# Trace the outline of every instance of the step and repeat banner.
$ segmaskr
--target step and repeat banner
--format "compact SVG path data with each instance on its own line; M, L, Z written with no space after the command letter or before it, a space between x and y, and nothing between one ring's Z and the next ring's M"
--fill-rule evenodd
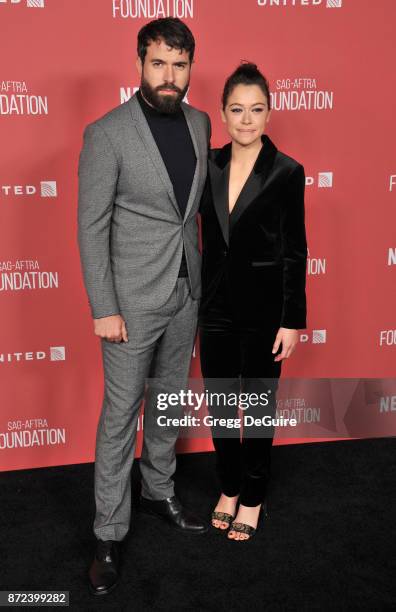
M187 102L209 113L213 127L212 146L222 146L228 139L220 118L220 98L224 81L242 60L254 61L270 81L273 111L268 133L279 149L304 164L306 175L306 218L309 255L307 270L308 329L300 331L300 343L292 357L283 364L282 377L288 378L286 391L278 399L278 415L295 417L299 424L297 440L312 439L309 432L314 428L315 439L363 436L395 435L396 403L396 182L394 32L396 4L393 0L141 0L0 0L0 132L0 365L1 387L0 434L0 470L7 470L93 461L96 429L103 396L103 378L99 338L95 338L82 278L77 243L77 168L84 126L130 98L140 84L135 66L137 32L148 20L169 15L183 18L194 34L198 45ZM210 439L181 439L179 449L186 451L211 449ZM199 346L195 348L190 376L200 378ZM280 435L276 444L293 441Z

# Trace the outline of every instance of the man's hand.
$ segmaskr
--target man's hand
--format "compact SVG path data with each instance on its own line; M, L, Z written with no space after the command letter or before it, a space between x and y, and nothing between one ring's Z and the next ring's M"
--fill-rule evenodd
M293 352L298 342L298 330L280 327L276 336L276 338L273 346L272 353L276 353L278 350L281 343L282 343L282 350L280 354L275 357L274 361L279 361L283 359L288 358Z
M122 341L128 342L127 330L125 322L120 315L114 315L94 320L94 334L109 341L118 343Z

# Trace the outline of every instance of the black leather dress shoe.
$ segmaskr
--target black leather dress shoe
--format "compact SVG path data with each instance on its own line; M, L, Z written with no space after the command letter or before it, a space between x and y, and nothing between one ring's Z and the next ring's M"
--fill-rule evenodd
M97 540L97 547L95 557L89 571L89 583L91 592L95 595L104 595L112 591L115 587L118 581L119 576L118 572L119 560L118 542L110 540L107 541Z
M163 500L152 500L142 497L140 499L140 507L143 512L150 514L165 520L176 529L185 533L202 534L208 530L208 525L203 521L191 512L185 509L177 498L174 496Z

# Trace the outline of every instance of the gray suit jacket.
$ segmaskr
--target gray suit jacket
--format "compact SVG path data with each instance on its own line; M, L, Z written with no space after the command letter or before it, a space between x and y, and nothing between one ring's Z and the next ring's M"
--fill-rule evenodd
M170 178L137 98L133 96L129 101L119 106L86 127L79 165L78 237L83 274L93 318L99 318L122 312L123 308L134 311L159 309L169 298L177 280L184 244L192 296L196 299L200 298L201 286L200 274L201 258L198 248L198 229L196 216L206 177L208 147L210 136L210 122L207 114L182 103L197 158L196 170L184 218L181 217Z

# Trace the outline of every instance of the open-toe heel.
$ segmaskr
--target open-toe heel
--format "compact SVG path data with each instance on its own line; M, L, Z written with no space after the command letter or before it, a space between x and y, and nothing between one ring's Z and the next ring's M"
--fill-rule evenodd
M230 526L230 530L248 535L248 538L241 539L229 538L230 540L234 540L239 542L244 541L248 541L256 534L259 524L266 518L268 518L268 509L267 500L265 500L260 507L260 511L256 528L244 523L238 522L232 522Z
M211 517L212 515L212 526L217 530L226 532L235 517L232 515L228 513L217 511L213 511ZM217 520L222 522L227 523L228 526L224 528L213 525L213 520Z

